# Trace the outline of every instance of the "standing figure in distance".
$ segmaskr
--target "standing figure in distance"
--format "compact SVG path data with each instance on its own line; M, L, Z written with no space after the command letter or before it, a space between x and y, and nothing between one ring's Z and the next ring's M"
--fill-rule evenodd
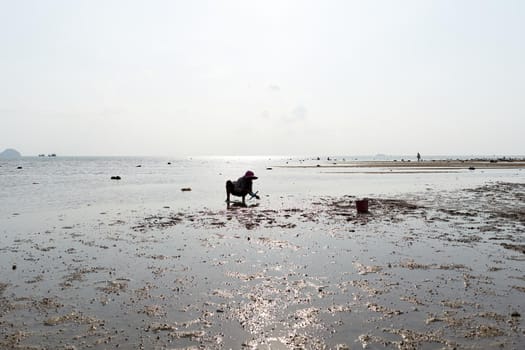
M417 154L417 161L420 162L421 158L421 156L419 152Z
M226 201L229 205L230 201L230 194L236 196L242 197L242 205L245 206L245 198L248 194L252 197L259 199L261 198L252 190L253 180L256 180L257 178L252 171L248 170L244 176L240 177L237 181L233 181L229 180L226 183L226 189L227 197Z

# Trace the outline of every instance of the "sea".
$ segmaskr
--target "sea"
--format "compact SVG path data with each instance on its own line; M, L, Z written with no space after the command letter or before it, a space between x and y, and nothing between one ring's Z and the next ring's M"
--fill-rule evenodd
M520 169L503 169L471 170L467 168L441 171L435 169L400 172L359 167L351 168L343 165L379 160L416 161L415 157L389 156L380 155L367 157L346 156L330 157L277 157L273 156L235 157L192 157L180 158L158 157L24 157L13 160L0 160L0 219L16 214L32 214L91 208L153 208L157 207L217 209L225 205L225 181L239 178L248 170L253 170L258 178L254 183L254 189L261 197L261 205L272 207L293 203L297 204L321 196L340 196L347 195L359 197L394 195L402 193L423 193L429 190L450 190L474 187L493 182L525 182L525 173ZM440 156L433 159L468 159L474 157ZM119 176L121 180L111 180L115 176ZM192 191L182 191L183 187Z

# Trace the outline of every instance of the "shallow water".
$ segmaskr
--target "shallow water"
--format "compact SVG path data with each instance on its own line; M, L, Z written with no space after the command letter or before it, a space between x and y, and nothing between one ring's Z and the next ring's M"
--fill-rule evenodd
M332 165L333 161L297 158L245 157L240 158L228 157L181 159L157 158L120 158L106 157L48 158L28 157L20 160L0 161L0 218L13 213L50 211L84 208L88 206L127 207L165 205L173 207L218 208L222 205L225 195L224 182L229 179L235 180L250 168L261 178L255 181L254 190L258 190L266 206L276 206L282 203L299 202L314 196L327 195L343 195L366 196L420 192L430 190L450 190L478 186L488 182L499 181L519 182L524 181L525 175L521 169L511 169L471 171L464 169L448 173L425 173L405 174L393 173L369 174L366 168L349 169L317 168L291 168L279 167L310 164ZM184 187L192 188L191 193L179 191ZM120 181L110 180L111 176L122 176Z

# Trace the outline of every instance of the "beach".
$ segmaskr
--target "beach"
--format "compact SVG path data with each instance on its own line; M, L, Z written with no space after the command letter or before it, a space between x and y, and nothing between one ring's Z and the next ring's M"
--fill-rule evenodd
M525 163L487 160L367 161L300 159L194 159L177 161L138 159L27 159L20 163L2 162L0 170L4 184L10 184L0 203L0 348L13 349L403 349L520 349L525 347L524 309L525 285ZM247 207L225 204L224 181L241 175L248 168L260 176L254 185L262 200L249 199ZM368 213L357 213L355 200L368 199ZM120 182L109 179L121 174Z

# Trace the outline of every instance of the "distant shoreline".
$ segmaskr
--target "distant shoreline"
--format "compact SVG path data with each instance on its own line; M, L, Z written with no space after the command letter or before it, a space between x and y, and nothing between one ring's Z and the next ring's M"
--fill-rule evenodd
M433 160L429 161L423 161L419 162L415 161L367 161L335 162L332 164L323 164L307 165L303 164L299 165L279 165L274 167L287 168L400 168L453 169L473 168L492 169L508 169L525 168L525 160L507 160L503 161L479 160Z

